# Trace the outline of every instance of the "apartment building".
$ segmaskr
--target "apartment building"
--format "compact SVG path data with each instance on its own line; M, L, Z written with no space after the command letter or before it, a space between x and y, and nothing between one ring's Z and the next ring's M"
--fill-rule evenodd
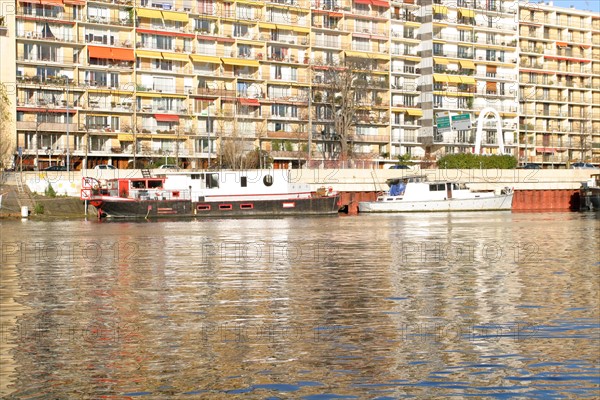
M563 12L573 16L569 23L588 28L560 28L566 37L572 32L582 33L582 41L555 38L553 43L568 43L555 51L582 51L575 58L586 72L564 74L565 87L560 95L574 104L562 107L568 116L560 120L567 130L549 134L546 129L553 113L556 102L527 98L527 88L539 86L523 79L550 79L550 63L574 70L572 63L549 58L547 52L526 52L531 42L548 44L543 23L539 39L528 35L533 22L518 24L519 19L531 18L528 6L511 1L381 0L280 0L269 2L249 0L98 0L19 0L14 3L14 27L1 39L13 45L14 63L2 58L3 83L13 74L17 147L22 147L24 168L42 168L69 160L73 169L109 162L123 169L162 157L172 157L188 168L202 168L222 162L223 149L228 146L238 153L260 148L274 159L276 167L301 166L306 159L321 160L336 157L337 123L326 95L332 70L350 68L365 88L356 93L357 108L347 140L355 158L393 162L398 155L409 154L416 159L432 160L444 153L473 151L475 136L474 129L457 130L441 129L437 115L468 115L472 123L490 107L501 117L500 126L492 117L484 120L484 152L498 152L499 128L506 150L530 161L559 155L558 137L571 139L564 161L582 156L576 149L585 147L589 157L598 156L593 143L598 143L599 83L600 19L584 12L540 5L539 17L556 19ZM544 61L547 69L530 67ZM556 26L548 23L548 36Z
M561 166L574 161L600 162L600 15L571 8L561 8L548 4L523 4L520 9L520 24L519 28L520 44L519 78L520 85L519 158L524 162Z

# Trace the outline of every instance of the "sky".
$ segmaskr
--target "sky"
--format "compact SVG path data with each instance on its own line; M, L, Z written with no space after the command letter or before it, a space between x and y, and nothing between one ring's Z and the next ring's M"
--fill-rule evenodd
M572 5L577 9L582 10L589 10L593 11L597 13L600 12L600 0L554 0L554 5L556 6L568 8ZM545 0L546 3L552 0ZM536 3L539 1L531 1Z

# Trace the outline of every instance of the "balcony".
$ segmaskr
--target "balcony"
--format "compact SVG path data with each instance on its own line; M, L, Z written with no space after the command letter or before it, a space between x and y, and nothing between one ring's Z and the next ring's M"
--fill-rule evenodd
M24 121L16 121L17 130L21 130L43 132L53 131L62 132L66 132L67 128L68 128L70 132L75 132L79 130L77 124L70 123L72 124L56 123L46 122Z

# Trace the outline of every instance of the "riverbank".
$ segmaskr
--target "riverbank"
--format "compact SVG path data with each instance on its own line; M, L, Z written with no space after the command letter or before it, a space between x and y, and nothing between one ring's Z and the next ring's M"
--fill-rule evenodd
M84 202L78 198L64 196L50 197L34 194L29 194L30 202L24 204L19 198L17 187L4 185L2 191L2 201L0 211L0 219L13 219L22 217L21 210L23 206L28 207L29 214L28 218L35 219L74 219L86 217ZM95 215L94 208L90 206L91 213L88 215Z

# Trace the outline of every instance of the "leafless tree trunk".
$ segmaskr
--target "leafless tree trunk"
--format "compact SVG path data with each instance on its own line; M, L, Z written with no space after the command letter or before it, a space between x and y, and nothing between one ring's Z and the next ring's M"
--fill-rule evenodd
M319 72L312 78L318 77L318 84L314 85L313 98L316 107L322 107L322 111L331 122L332 132L328 135L324 135L323 152L325 158L339 158L344 161L352 157L352 143L355 131L355 125L361 109L373 103L374 99L370 98L368 89L371 67L368 61L362 61L346 60L343 64L318 66Z
M10 159L10 155L14 152L11 146L12 141L10 137L11 133L10 126L11 119L10 108L11 105L7 95L5 86L0 83L0 167L4 167L6 162Z

